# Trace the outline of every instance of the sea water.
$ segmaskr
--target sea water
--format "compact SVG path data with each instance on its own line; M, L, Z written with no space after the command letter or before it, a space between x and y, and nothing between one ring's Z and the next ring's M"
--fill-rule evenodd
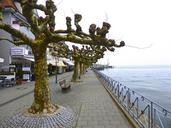
M128 67L117 67L115 68L102 70L101 72L114 79L118 81L129 88L135 91L154 102L159 104L170 111L171 111L171 66L132 66Z

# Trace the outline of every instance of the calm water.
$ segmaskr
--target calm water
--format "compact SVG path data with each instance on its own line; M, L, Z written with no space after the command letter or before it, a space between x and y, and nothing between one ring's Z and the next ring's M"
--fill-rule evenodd
M106 69L102 71L105 74L109 76L123 84L135 91L155 102L170 110L171 110L171 66L154 66L149 67L145 66L147 67L122 67L111 69Z

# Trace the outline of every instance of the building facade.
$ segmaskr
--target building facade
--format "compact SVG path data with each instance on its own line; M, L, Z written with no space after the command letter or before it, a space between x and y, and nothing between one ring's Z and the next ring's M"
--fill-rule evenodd
M0 43L0 58L4 59L5 60L1 63L0 64L0 68L1 70L4 66L6 67L11 64L16 65L16 70L19 72L21 72L26 69L31 71L32 66L34 61L34 57L32 53L32 51L29 47L24 45L18 47L13 44L10 42L5 40L1 40ZM34 39L34 35L31 32L28 24L26 19L25 18L22 14L22 9L18 0L0 0L0 6L3 8L2 13L2 17L3 17L1 22L11 25L14 28L24 33L30 38ZM11 35L3 30L0 30L0 38L4 38L8 39L12 41L16 38ZM23 75L19 77L22 77L23 79ZM20 25L21 23L22 25L22 26Z
M4 66L6 67L9 65L15 65L16 69L16 76L24 80L29 80L32 78L34 65L34 57L31 48L28 46L22 45L24 46L16 46L10 42L5 40L1 40L3 41L0 41L0 58L3 59L3 62L0 62L0 68L1 70ZM4 8L3 9L2 13L3 15L2 21L3 23L11 25L13 28L17 29L25 34L30 38L34 39L35 38L33 34L31 33L30 29L29 25L30 26L26 19L22 14L22 9L19 2L18 1L20 0L0 0L0 7ZM55 72L56 69L58 69L58 73L62 73L66 71L70 65L71 68L73 65L67 63L68 61L65 62L64 60L58 59L58 61L52 57L47 48L47 59L48 69L49 73ZM8 39L12 41L16 38L11 35L3 30L0 30L0 38L2 37ZM36 10L35 11L35 16L38 16L38 14ZM65 64L63 63L64 61L65 63Z

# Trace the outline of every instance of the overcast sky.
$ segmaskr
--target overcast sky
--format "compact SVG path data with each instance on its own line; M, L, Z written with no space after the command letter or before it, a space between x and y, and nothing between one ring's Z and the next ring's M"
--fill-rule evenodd
M112 65L170 65L171 63L171 6L170 8L171 3L170 0L61 0L54 0L57 5L58 9L56 13L56 28L66 28L65 23L65 16L69 16L73 18L74 13L80 13L83 17L81 23L85 32L88 32L89 24L94 23L98 25L98 26L102 26L102 22L105 21L109 22L112 26L109 33L108 37L117 41L124 40L127 46L123 48L117 49L114 53L110 52L106 53L105 58L104 58L98 62L103 64L108 62ZM139 49L128 47L131 46L136 46L141 48L150 47L145 49ZM38 0L42 2L46 0Z

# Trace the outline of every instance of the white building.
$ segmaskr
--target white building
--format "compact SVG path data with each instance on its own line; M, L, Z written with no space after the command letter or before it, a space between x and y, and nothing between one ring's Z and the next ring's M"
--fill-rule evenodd
M0 58L2 58L4 59L3 63L0 64L0 68L3 68L3 66L7 66L11 64L15 64L17 69L18 70L22 70L23 67L31 67L32 63L33 65L34 58L31 49L27 46L23 46L17 47L13 44L8 41L4 40L0 41ZM34 39L34 35L31 32L29 26L29 24L26 19L22 14L22 9L18 0L1 0L0 2L0 6L3 7L3 18L2 22L10 25L14 28L19 30L24 33L30 38ZM8 33L3 30L0 30L0 37L6 38L12 41L15 38L10 34ZM24 24L24 26L20 26L20 23Z

